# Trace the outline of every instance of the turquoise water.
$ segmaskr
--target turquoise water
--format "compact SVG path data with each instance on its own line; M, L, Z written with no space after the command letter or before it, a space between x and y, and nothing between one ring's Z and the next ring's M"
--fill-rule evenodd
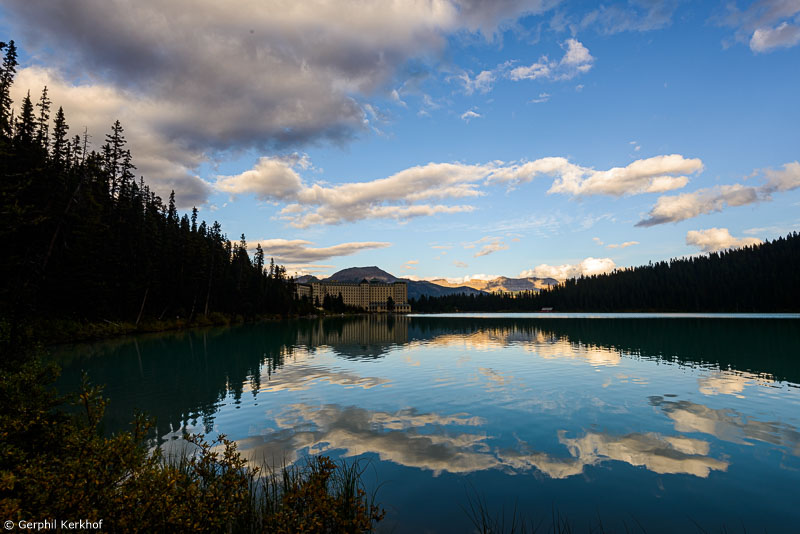
M554 512L568 518L578 532L602 522L605 531L679 532L684 531L800 532L800 320L795 316L627 315L477 314L468 316L361 317L295 321L135 337L58 349L55 355L64 367L60 387L74 390L84 369L94 382L105 384L110 403L105 424L108 433L125 428L135 408L157 417L157 435L166 448L174 446L182 432L225 433L254 464L294 462L311 453L371 462L364 476L388 511L382 532L469 532L473 529L464 508L478 495L494 514L516 508L535 522L549 523Z

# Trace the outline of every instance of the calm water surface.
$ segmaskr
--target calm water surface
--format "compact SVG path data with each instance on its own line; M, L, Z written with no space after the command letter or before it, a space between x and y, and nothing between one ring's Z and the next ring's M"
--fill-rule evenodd
M64 367L60 387L73 390L86 369L94 382L106 384L108 433L125 428L135 408L157 416L157 437L170 447L184 431L228 435L253 462L292 462L311 454L370 459L367 484L382 484L377 495L388 511L383 532L470 532L467 494L480 494L495 513L516 506L532 519L549 521L554 509L581 531L601 520L606 531L634 531L640 523L648 532L719 531L800 532L800 318L636 315L507 315L365 317L294 321L146 336L58 349L55 355Z

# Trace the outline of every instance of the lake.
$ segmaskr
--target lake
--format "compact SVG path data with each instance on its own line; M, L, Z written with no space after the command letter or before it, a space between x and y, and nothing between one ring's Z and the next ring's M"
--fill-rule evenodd
M773 316L553 314L473 315L441 316L366 316L290 321L139 336L55 349L55 356L64 367L59 387L76 390L83 369L111 400L104 425L107 433L126 428L136 408L156 417L159 444L173 447L184 431L228 435L254 463L292 463L311 453L369 462L364 478L388 512L381 532L470 532L469 502L479 498L492 513L510 516L514 507L544 530L555 515L567 518L577 532L602 524L606 532L740 531L800 532L800 319L797 315Z

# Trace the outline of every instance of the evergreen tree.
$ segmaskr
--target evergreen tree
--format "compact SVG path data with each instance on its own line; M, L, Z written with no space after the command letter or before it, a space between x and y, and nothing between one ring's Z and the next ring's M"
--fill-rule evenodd
M34 107L30 98L30 90L27 94L23 101L20 114L16 121L14 133L14 139L18 144L27 145L31 145L34 139L36 123L34 115Z
M49 147L49 132L50 110L51 101L48 96L48 91L46 85L42 91L40 99L36 106L39 110L39 114L37 118L36 131L36 140L37 144L47 150Z
M51 152L51 156L54 163L57 167L63 167L69 160L69 141L67 138L67 131L69 127L66 123L63 108L59 107L54 121L53 142Z
M5 51L2 66L0 66L0 135L10 139L12 135L13 120L12 101L10 95L10 90L13 83L17 64L17 53L15 44L12 40L7 43L0 42L0 51Z

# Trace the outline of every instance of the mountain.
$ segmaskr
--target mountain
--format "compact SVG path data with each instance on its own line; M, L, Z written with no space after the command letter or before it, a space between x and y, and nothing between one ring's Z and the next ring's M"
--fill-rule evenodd
M484 292L465 286L446 287L427 281L402 280L407 283L408 289L408 299L418 299L422 296L434 297L459 294L464 294L468 295L475 294L480 294Z
M558 280L551 278L539 278L535 277L519 278L510 278L502 276L491 280L470 279L460 284L451 283L444 279L439 279L431 280L434 284L445 287L467 286L480 291L487 292L508 292L531 291L537 291L559 284Z
M387 272L375 266L367 267L353 267L344 269L333 274L324 281L333 282L344 282L357 283L363 280L378 280L385 283L390 283L400 280Z
M389 283L400 281L406 282L407 286L409 299L417 299L423 296L441 296L459 294L479 294L483 292L472 287L451 285L446 287L427 281L417 281L398 278L374 265L365 267L353 267L341 270L327 278L319 280L312 276L303 276L297 279L297 283L308 283L315 281L349 283L358 283L365 279Z

